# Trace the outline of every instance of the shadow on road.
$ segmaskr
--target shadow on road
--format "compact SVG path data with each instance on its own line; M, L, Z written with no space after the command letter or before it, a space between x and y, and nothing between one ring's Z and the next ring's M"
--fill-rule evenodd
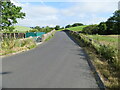
M11 72L0 72L0 74L2 74L3 75L13 73Z

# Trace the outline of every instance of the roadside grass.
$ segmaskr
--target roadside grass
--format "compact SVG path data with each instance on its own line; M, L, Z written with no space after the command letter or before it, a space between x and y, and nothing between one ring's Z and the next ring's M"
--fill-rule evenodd
M66 29L58 29L60 30L55 30L58 31L62 31Z
M71 34L78 42L84 49L90 57L92 62L96 68L97 72L98 72L103 82L107 88L108 89L116 88L120 88L120 76L119 78L120 72L120 62L118 56L118 46L113 45L116 44L117 44L119 38L116 38L119 36L113 35L109 35L105 36L101 35L86 35L82 34L78 35L80 34L71 33ZM97 42L100 42L101 44L102 41L107 42L109 43L102 43L102 45ZM97 40L95 42L91 41L91 37L93 40Z
M87 27L89 25L83 25L85 26L80 26L67 28L66 29L73 31L82 31L84 27Z
M54 32L46 39L44 40L46 41L50 40L53 36L54 38L54 35L56 31Z
M118 43L120 43L120 38L118 38L120 35L85 35L92 39L96 41L97 42L101 43L102 44L109 45L117 49L118 49Z
M47 41L51 39L52 37L53 36L49 36L45 41Z
M90 57L92 62L96 69L98 73L99 73L102 80L105 85L108 89L116 88L120 88L120 82L119 84L120 81L120 77L119 79L120 72L118 71L114 68L112 68L110 64L103 58L96 54L96 53L92 48L88 47L84 47L85 50Z
M33 48L36 47L36 44L33 39L28 38L26 39L13 39L15 38L7 39L9 38L5 39L1 42L0 56L3 55L11 54L12 53L16 53L16 52L28 50Z

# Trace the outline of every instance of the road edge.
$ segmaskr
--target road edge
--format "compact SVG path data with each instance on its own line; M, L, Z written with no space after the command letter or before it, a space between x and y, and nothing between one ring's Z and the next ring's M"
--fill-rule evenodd
M85 49L82 50L85 52L87 61L88 61L88 65L90 66L91 71L92 71L95 78L97 84L100 89L101 90L106 90L106 88L100 76L92 62L90 57L85 50ZM65 32L68 36L73 38L80 47L80 44L79 44L77 39L71 35L69 31L65 31Z

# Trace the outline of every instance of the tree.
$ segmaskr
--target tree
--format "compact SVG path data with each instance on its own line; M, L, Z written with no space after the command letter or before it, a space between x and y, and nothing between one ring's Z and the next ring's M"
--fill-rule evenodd
M118 10L114 12L113 19L115 23L114 25L115 25L113 29L114 29L114 33L116 34L120 34L120 10Z
M106 22L107 28L107 33L110 34L120 34L120 10L118 10L114 12L113 16L109 18Z
M19 18L23 19L25 15L25 13L21 12L21 9L23 8L14 5L14 4L9 1L10 2L4 1L5 2L0 1L1 6L0 6L2 13L1 12L1 17L2 21L1 22L1 30L8 30L12 32L14 28L13 29L13 24L16 24L17 23L17 19Z
M59 30L60 28L60 26L58 25L56 25L55 30Z
M90 25L88 26L83 28L82 33L89 34L98 34L98 25Z
M35 29L39 30L42 29L38 26L35 26L34 30Z
M65 26L65 28L69 28L73 26L70 25L66 25L68 26Z
M80 23L74 23L72 26L72 27L81 26L84 24Z
M106 33L107 27L105 22L101 22L98 26L99 30L98 28L98 34L106 34L107 32Z

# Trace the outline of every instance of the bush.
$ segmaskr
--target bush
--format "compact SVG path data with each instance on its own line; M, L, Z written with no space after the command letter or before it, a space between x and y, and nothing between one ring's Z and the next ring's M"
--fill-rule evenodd
M98 32L98 25L90 25L88 26L83 28L82 33L89 34L97 34Z
M58 25L56 25L55 30L59 30L60 28L60 26Z
M113 63L114 61L115 55L116 57L115 49L109 45L105 46L107 45L100 45L99 50L100 55L104 57L109 63Z
M65 28L69 28L73 26L72 25L69 25L65 26Z
M72 26L72 27L81 26L84 24L80 23L74 23Z

